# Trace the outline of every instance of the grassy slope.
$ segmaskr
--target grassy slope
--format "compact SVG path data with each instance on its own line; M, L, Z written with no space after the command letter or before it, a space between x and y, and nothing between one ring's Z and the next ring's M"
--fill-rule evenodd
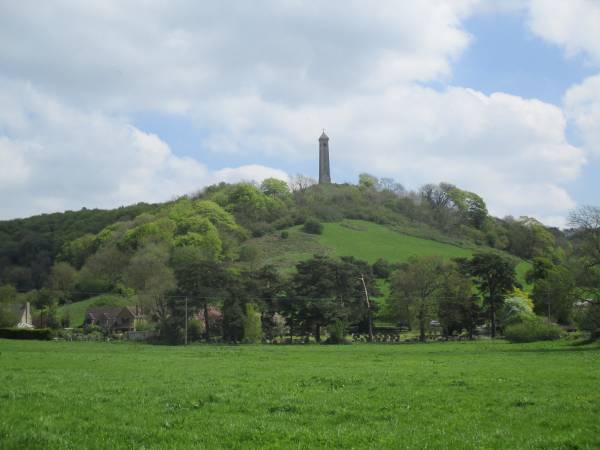
M259 248L265 260L280 267L285 271L289 271L297 261L308 258L314 254L326 254L334 256L352 256L373 263L379 258L383 258L393 262L400 262L408 260L411 256L438 255L446 258L469 257L478 247L465 248L450 244L404 234L395 231L387 227L370 222L354 220L346 220L342 222L324 224L323 234L318 237L301 232L298 226L289 230L289 239L281 239L278 234L268 236L254 241ZM520 281L524 284L524 275L530 265L526 262L521 262L517 267L517 271Z
M473 251L452 245L422 238L401 234L381 225L368 222L355 220L325 224L323 234L317 239L326 246L334 249L336 256L355 256L372 263L381 258L394 262L406 261L413 256L438 255L446 258L467 257L471 255Z
M329 448L494 449L600 448L600 391L600 349L597 345L573 347L564 342L515 345L500 342L438 343L423 345L281 346L207 346L169 347L127 344L0 341L0 401L3 409L0 424L0 447L5 449L102 448Z

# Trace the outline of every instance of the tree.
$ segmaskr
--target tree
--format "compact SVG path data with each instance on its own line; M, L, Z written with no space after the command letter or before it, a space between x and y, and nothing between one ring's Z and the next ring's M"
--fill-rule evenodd
M367 173L360 173L359 176L359 188L363 190L377 190L379 187L379 182L378 178L374 176Z
M458 263L463 272L473 277L474 282L485 302L488 308L491 324L491 335L493 339L496 336L497 320L496 314L503 303L505 295L512 291L517 283L515 269L515 263L507 258L495 253L476 253L470 260L464 259L459 259Z
M498 315L498 322L500 327L505 330L507 326L510 326L522 322L536 319L533 309L533 302L527 293L517 288L505 298L504 303Z
M173 271L168 265L170 255L167 248L156 244L150 244L138 250L131 259L125 271L125 279L128 285L136 290L141 304L147 308L162 327L170 314L164 299L165 293L172 290L176 287L175 276Z
M587 268L600 266L600 208L591 206L582 206L571 212L569 216L569 224L575 228L577 233L577 252L584 261Z
M261 191L266 195L276 197L287 197L290 193L290 188L286 182L275 178L266 178L261 184Z
M293 193L294 192L305 192L308 188L317 184L317 180L313 178L300 174L297 174L291 178L289 185Z
M231 277L226 271L222 263L203 259L203 255L196 252L191 248L184 248L175 250L172 260L178 287L181 294L188 297L190 306L194 309L202 309L205 319L205 338L209 341L211 328L208 319L208 307L211 299L223 294L226 286L232 282Z
M452 199L451 192L457 188L449 183L440 183L439 185L431 184L426 184L420 188L420 197L422 202L428 207L431 212L432 219L434 225L442 229L448 229L454 222L453 217L458 209Z
M69 299L69 295L70 291L74 286L77 280L78 274L75 268L73 268L68 262L59 262L54 264L50 270L49 280L51 289L54 290L58 297L60 302L64 302Z
M261 314L256 311L255 307L250 303L246 303L246 312L243 323L243 327L244 341L248 343L260 343L263 335L261 321Z
M413 257L402 267L391 275L392 294L390 298L391 308L397 318L407 318L419 328L419 340L423 342L426 340L426 332L432 319L437 318L438 298L444 283L444 273L447 269L447 264L440 258L435 256Z
M244 321L245 319L239 302L234 296L228 296L224 302L223 311L223 337L225 341L232 343L240 342L244 336Z
M571 272L565 266L553 266L547 270L543 277L536 279L534 286L532 295L534 303L534 311L538 314L543 315L547 315L549 321L553 318L558 322L564 324L568 324L570 320L574 301L575 303L575 290L576 286Z
M488 215L487 207L483 199L478 194L460 189L452 185L446 184L447 192L454 205L457 207L463 217L464 221L469 225L477 229L483 229Z
M374 275L378 278L387 279L390 275L392 271L392 267L389 261L382 258L378 258L373 265L372 269Z
M379 186L382 191L388 191L393 193L398 196L404 195L406 192L406 190L402 184L397 182L391 178L384 178L379 178Z
M443 278L439 292L438 311L438 317L445 336L450 336L456 332L467 331L470 339L472 339L474 335L476 327L481 323L481 302L479 298L473 294L473 288L471 279L459 271L455 263L447 263L443 274Z
M18 314L18 294L16 288L11 285L2 285L0 288L0 327L14 327L19 319Z
M365 281L369 295L378 295L375 285L375 278L368 263L349 257L344 257L339 261L323 256L314 256L311 260L299 262L296 267L296 273L292 279L292 288L289 295L294 300L282 304L291 325L300 328L304 333L313 330L316 340L320 343L321 333L321 328L328 325L338 318L345 323L364 321L369 312L364 297L364 290L361 279L361 275Z

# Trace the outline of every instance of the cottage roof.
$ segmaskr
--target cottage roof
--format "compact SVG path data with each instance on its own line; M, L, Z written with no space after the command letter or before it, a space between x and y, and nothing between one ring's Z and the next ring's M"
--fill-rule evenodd
M116 318L123 308L121 307L94 307L96 308L91 308L87 310L86 315L87 316L95 320L99 320L103 318L112 319Z

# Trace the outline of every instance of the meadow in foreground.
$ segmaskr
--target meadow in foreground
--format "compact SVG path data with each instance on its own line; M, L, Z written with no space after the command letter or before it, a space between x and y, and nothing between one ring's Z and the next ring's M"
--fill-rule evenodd
M510 448L567 449L600 448L600 347L596 344L577 346L564 342L515 345L501 342L445 343L418 345L292 346L214 346L164 347L130 344L0 341L0 448L41 448L337 448Z

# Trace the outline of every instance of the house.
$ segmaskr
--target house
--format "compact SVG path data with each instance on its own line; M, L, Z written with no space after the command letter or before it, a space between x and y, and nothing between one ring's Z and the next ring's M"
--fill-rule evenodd
M145 320L142 308L137 305L136 306L114 307L97 307L88 309L85 316L84 322L84 326L89 326L94 325L99 327L108 332L121 331L119 332L134 331L138 325Z

